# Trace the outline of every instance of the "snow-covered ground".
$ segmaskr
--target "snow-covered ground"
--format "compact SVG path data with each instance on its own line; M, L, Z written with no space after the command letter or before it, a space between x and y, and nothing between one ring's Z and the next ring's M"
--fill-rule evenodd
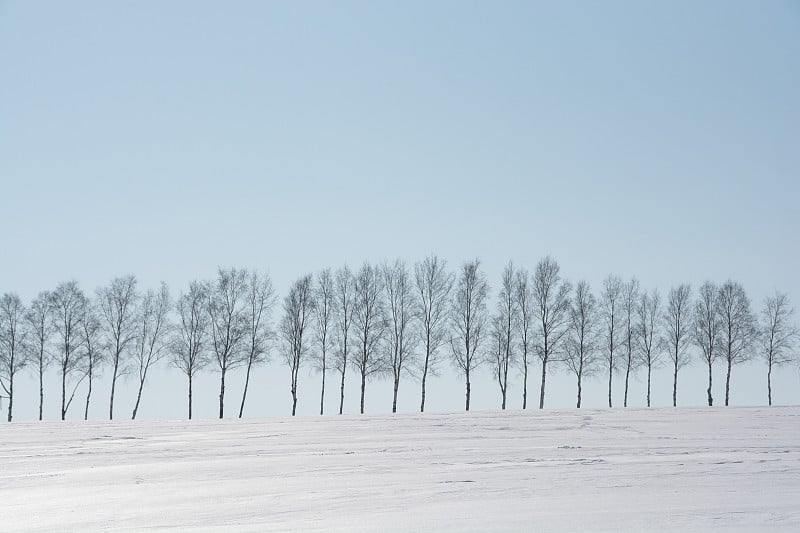
M800 531L800 407L717 409L544 410L450 414L309 417L213 421L59 422L3 424L0 428L0 531L174 528L202 528L207 530L518 531L767 530Z

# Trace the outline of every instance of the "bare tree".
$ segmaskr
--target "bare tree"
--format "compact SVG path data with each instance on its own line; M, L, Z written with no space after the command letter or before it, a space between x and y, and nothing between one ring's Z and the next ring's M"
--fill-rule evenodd
M623 407L627 407L628 400L629 380L631 371L635 369L637 361L634 355L635 329L635 318L639 295L639 283L637 279L633 278L623 286L623 301L624 343L626 350L624 400Z
M533 349L534 321L534 299L530 277L530 273L526 270L522 269L517 271L515 286L515 302L518 312L518 333L520 356L518 360L519 365L523 373L523 399L522 408L527 409L527 390L528 374L530 363L530 355Z
M129 275L124 277L116 278L106 287L98 289L97 296L103 320L104 331L106 341L110 348L110 362L112 367L111 390L109 406L109 419L113 419L113 412L117 378L128 371L128 362L127 358L129 346L135 339L135 331L134 316L138 295L136 289L137 282L135 276Z
M393 395L392 412L395 413L397 408L397 400L400 378L407 371L413 351L416 338L412 330L415 317L412 282L405 263L398 259L392 264L384 264L382 268L383 284L385 288L389 332L387 338L388 361L392 371L393 379Z
M493 352L494 372L501 391L501 408L505 411L508 385L508 370L516 361L516 355L514 351L515 334L518 321L518 311L515 286L516 280L516 274L513 265L510 261L503 271L500 290L498 297L497 313L492 323L492 336L495 344Z
M284 343L284 357L291 371L292 416L296 415L298 375L304 357L308 349L308 345L306 337L307 331L314 309L312 275L306 275L293 283L283 305L284 313L280 326L280 334Z
M415 264L415 279L417 292L416 313L420 324L419 331L424 351L424 356L421 362L421 397L420 412L424 412L426 395L426 382L428 374L436 375L440 359L439 349L446 341L448 330L448 322L449 300L453 283L453 274L446 272L446 261L433 255Z
M17 294L5 293L0 298L0 386L8 398L8 405L7 418L8 422L12 421L14 395L14 380L17 373L25 367L28 362L29 352L26 348L26 339L27 331L24 325L25 309Z
M374 375L387 371L387 365L379 350L379 346L386 330L387 324L385 313L383 293L384 285L378 268L365 263L355 278L354 293L353 321L354 333L358 346L351 364L359 371L361 378L361 389L360 412L364 414L365 394L366 380Z
M267 363L269 359L269 348L274 336L271 326L271 316L276 300L276 296L270 276L266 273L262 275L254 270L250 274L247 286L246 303L246 376L238 418L242 418L250 379L251 371L254 366Z
M730 380L732 366L749 360L752 356L753 344L756 338L757 330L756 321L750 309L750 302L743 287L738 283L729 280L722 285L719 290L718 306L721 323L721 354L727 365L725 396L725 406L729 405Z
M667 306L664 317L664 327L666 344L668 348L668 353L673 365L673 406L677 406L677 385L678 371L690 362L690 357L686 350L690 334L692 329L690 304L691 290L690 285L682 284L671 289L668 296Z
M138 332L135 342L134 358L137 366L139 383L136 401L132 413L132 420L136 418L148 370L167 355L168 343L171 327L168 316L172 305L168 288L166 284L162 282L158 293L150 289L142 298L137 319L138 323Z
M768 369L767 378L768 402L772 406L772 386L771 375L774 367L790 364L796 360L796 356L793 357L793 350L798 337L798 331L792 322L794 311L790 304L788 294L777 292L772 296L768 297L765 301L762 311L762 321L760 339L761 355L767 364Z
M605 347L605 361L608 372L608 405L612 408L612 386L613 374L619 364L616 356L617 349L621 342L621 334L620 330L623 284L620 278L610 274L603 282L603 289L601 297L601 314L603 325L603 336Z
M209 363L208 353L206 346L208 337L209 319L207 311L208 285L198 281L190 282L189 292L180 296L176 304L178 319L176 330L172 343L172 365L182 371L188 378L188 418L192 419L192 388L194 375Z
M51 337L53 333L53 319L51 305L51 295L46 291L40 293L32 302L25 317L26 322L29 333L29 339L30 359L34 362L39 382L39 420L43 420L43 402L44 394L43 379L44 373L51 361L51 355L48 350Z
M51 303L55 319L55 327L60 347L57 357L57 362L61 371L61 419L65 420L68 409L81 382L86 378L87 374L80 348L83 344L81 325L81 318L85 303L86 297L79 287L76 281L60 283L51 294ZM78 377L75 381L71 396L67 400L67 382L69 377L77 373Z
M660 293L654 288L650 293L643 291L639 297L639 302L636 308L635 341L641 363L647 370L647 407L651 407L651 383L652 371L661 364L663 353L663 345L659 327L662 315Z
M597 301L586 281L579 281L576 286L570 309L569 335L566 339L566 348L563 361L567 369L577 377L577 408L581 408L582 398L582 384L583 378L592 375L598 370L599 362L597 355L598 341L597 323L598 317Z
M243 345L248 330L247 319L247 271L243 269L227 269L219 268L216 281L210 285L208 302L211 348L220 372L219 419L224 417L225 380L227 372L244 364L248 357Z
M561 353L570 318L570 303L569 296L571 289L569 282L560 280L560 265L548 255L538 263L533 278L534 311L536 318L536 350L542 364L542 370L539 408L543 409L544 403L547 365L551 358Z
M340 392L339 414L343 414L343 406L345 394L345 379L349 361L348 356L352 348L348 343L353 320L354 292L354 278L348 267L344 266L335 273L335 287L334 306L337 349L335 355L335 365L340 374L341 381Z
M694 342L700 349L708 371L707 401L709 406L713 406L712 384L713 374L713 364L718 354L719 348L718 344L721 331L721 322L719 312L719 289L714 283L707 281L700 287L698 298L695 304L694 329Z
M334 279L330 269L324 269L317 275L317 282L314 288L314 299L315 303L314 310L315 326L314 333L318 351L314 359L315 368L321 375L320 412L320 416L324 414L324 405L326 378L329 362L329 354L334 349L333 336L335 308L335 288Z
M485 274L480 268L480 261L476 259L464 264L459 272L452 310L452 327L450 341L454 365L464 374L466 382L466 394L465 409L469 412L471 393L471 374L482 362L479 348L488 323L486 304L489 289Z
M84 420L88 420L88 414L94 378L100 366L104 361L103 351L100 345L101 326L102 326L97 310L93 303L87 297L81 310L80 323L84 350L82 358L84 359L86 368L86 375L88 379L88 387L84 412Z

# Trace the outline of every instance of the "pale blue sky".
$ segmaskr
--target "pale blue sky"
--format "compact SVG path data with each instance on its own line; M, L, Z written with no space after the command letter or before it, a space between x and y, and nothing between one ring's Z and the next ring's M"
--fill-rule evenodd
M607 273L638 277L646 288L733 278L745 284L756 306L776 287L800 303L798 235L800 187L800 2L177 2L0 2L0 292L16 291L26 300L66 279L76 278L87 291L130 271L147 287L167 280L175 294L194 278L212 276L218 264L268 269L282 295L294 277L323 267L400 257L412 262L436 251L454 266L473 256L481 257L494 287L506 260L531 268L547 253L557 257L567 278L587 278L596 290ZM256 377L253 414L281 414L289 410L288 369L273 363ZM183 380L176 370L161 370L148 394L163 397L160 407L144 398L144 416L183 416ZM764 378L757 364L734 376L734 402L764 403ZM432 409L459 409L462 401L462 382L449 368L431 402ZM574 393L571 378L561 375L548 386L549 405L570 406ZM486 373L475 388L475 407L492 408L500 401L497 386ZM775 397L786 404L800 401L797 372L784 371ZM686 369L685 403L703 404L702 369ZM312 414L316 400L316 380L302 376L299 411ZM373 383L373 412L390 408L390 382ZM211 374L201 395L200 416L214 415L215 378ZM32 380L18 403L20 418L33 416L36 406ZM402 383L401 410L415 409L418 384ZM585 395L585 405L603 406L602 383ZM669 372L665 371L656 403L669 404ZM102 391L96 405L100 417L107 401ZM516 377L510 395L519 393Z

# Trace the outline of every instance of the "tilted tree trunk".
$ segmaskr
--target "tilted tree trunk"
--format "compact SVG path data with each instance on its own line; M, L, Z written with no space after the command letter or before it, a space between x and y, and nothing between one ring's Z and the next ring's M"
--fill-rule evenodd
M243 391L242 399L238 416L238 418L242 418L247 393L248 389L250 376L252 365L252 356L248 362L246 370L246 378Z
M426 395L426 381L427 377L430 354L429 346L431 341L428 339L426 343L426 353L424 363L422 376L421 381L421 397L420 412L424 412Z

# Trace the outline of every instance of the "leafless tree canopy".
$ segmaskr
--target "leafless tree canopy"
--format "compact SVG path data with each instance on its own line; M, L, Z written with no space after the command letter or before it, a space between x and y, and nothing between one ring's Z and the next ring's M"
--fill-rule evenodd
M668 353L673 365L673 406L677 406L677 379L679 370L691 362L690 356L687 351L688 343L692 329L692 319L690 307L691 287L687 284L682 284L670 290L664 317L664 323L665 341L668 348Z
M280 324L280 334L283 344L283 352L284 358L291 371L292 416L296 415L298 377L300 368L308 349L307 335L314 310L312 275L306 275L293 283L283 303L284 314Z
M453 274L446 272L446 262L433 254L415 265L416 305L416 312L420 325L418 329L422 344L423 355L421 359L421 398L420 411L425 412L426 384L428 374L436 375L441 358L439 348L447 341L449 303L453 282Z
M335 297L335 281L330 269L325 269L318 274L314 290L315 307L314 312L315 324L314 333L315 343L317 351L312 359L315 368L321 375L320 411L320 415L324 414L324 407L325 389L327 372L331 362L330 357L335 347L334 339Z
M124 277L116 278L108 286L97 290L97 297L102 317L103 328L110 355L110 363L112 367L111 386L111 392L109 406L109 419L113 419L114 399L115 395L117 378L128 370L128 351L136 336L136 329L134 321L135 310L138 300L138 296L136 288L137 282L135 276L129 275Z
M518 314L517 326L518 330L517 334L519 353L518 362L523 374L523 399L522 408L527 409L527 393L528 373L531 362L531 357L534 347L534 330L535 322L533 287L530 274L526 269L519 269L516 274L516 280L514 288L514 296Z
M754 342L757 334L757 327L755 319L750 309L750 301L741 285L729 280L720 287L718 301L718 311L721 323L720 346L721 354L727 365L725 395L725 406L729 405L731 371L733 366L749 360L753 355Z
M393 394L392 413L397 411L397 397L401 375L410 372L409 367L413 362L412 358L417 338L413 330L416 310L414 304L412 282L405 263L398 259L392 264L386 264L381 267L386 296L387 325L386 346L387 358L393 379Z
M646 399L648 408L651 404L651 387L652 371L661 364L663 353L663 339L660 333L660 328L662 312L660 295L657 289L653 289L650 293L642 291L636 308L635 339L639 360L646 370L647 374L647 392Z
M188 293L182 295L178 298L176 306L178 320L172 340L172 350L171 363L188 377L188 419L192 418L193 379L197 372L206 367L210 361L207 347L209 331L209 316L207 312L208 286L200 281L194 281L190 283Z
M608 375L608 405L612 408L612 388L613 374L619 364L616 350L621 343L621 315L623 283L619 277L610 274L604 281L601 299L601 315L603 327L604 360Z
M709 406L713 406L712 384L713 380L713 364L718 354L719 347L718 343L721 332L721 322L719 312L719 289L714 283L707 281L700 288L694 311L694 343L699 348L708 371L707 401Z
M32 302L25 316L26 325L29 332L29 357L35 366L39 383L39 408L38 412L39 420L43 420L44 386L44 373L50 364L52 356L49 350L49 345L54 329L50 293L44 290Z
M509 261L502 274L501 285L497 305L497 312L492 322L491 334L493 343L491 352L493 365L493 372L500 388L501 396L501 409L505 410L508 387L508 372L510 367L516 363L516 356L515 345L518 320L518 310L515 287L517 279L513 264Z
M772 372L774 367L790 364L797 360L797 356L794 350L798 335L798 331L792 322L794 311L790 304L788 294L777 292L773 296L767 297L762 310L762 320L760 338L760 354L767 364L768 370L767 375L768 403L772 406Z
M589 284L581 280L576 286L570 308L570 320L563 361L564 365L577 379L577 408L581 408L583 378L593 375L599 370L600 360L598 356L599 339L598 334L598 308L596 298L592 293Z
M100 345L101 327L102 325L96 308L91 301L87 298L81 311L80 322L83 344L83 351L82 358L85 362L88 387L84 412L84 420L88 420L89 407L92 393L92 385L100 367L105 361L104 353Z
M242 417L253 367L267 363L269 359L269 348L275 336L271 326L271 316L276 300L276 296L270 276L253 270L249 276L246 291L246 304L245 313L246 317L245 346L245 382L239 412L239 418Z
M469 411L471 390L471 374L482 362L482 357L478 350L485 334L488 323L486 304L489 289L485 274L480 268L480 261L476 259L463 265L459 273L451 313L451 333L450 342L454 365L465 375L466 385L466 410Z
M14 381L16 374L29 362L29 351L25 350L27 330L24 326L25 309L19 297L15 294L6 293L0 296L0 388L8 398L7 420L11 423L13 410L14 392Z
M140 308L137 317L137 333L134 345L134 358L138 380L138 389L136 401L132 413L132 419L136 418L148 372L150 368L165 357L172 325L169 320L169 314L172 304L168 288L163 282L158 292L151 290L147 291L141 300Z
M58 345L56 360L61 372L61 419L64 420L77 388L87 375L85 363L81 349L83 342L80 322L85 304L86 297L79 287L76 281L61 283L51 294L51 302ZM73 375L77 375L71 395L67 399L67 382Z
M623 306L624 338L623 342L625 346L626 356L624 364L625 368L625 376L624 399L623 406L627 408L630 373L634 370L638 361L634 356L635 322L636 309L639 298L639 283L637 279L633 278L623 286Z
M349 357L352 347L349 343L350 339L353 319L353 309L355 300L354 291L355 280L349 268L345 266L336 271L334 304L336 339L335 365L340 374L340 393L339 414L342 414L345 394L345 383L346 371L349 365Z
M365 263L360 270L355 280L354 293L353 321L354 335L357 344L352 361L352 366L360 373L361 385L360 413L364 414L365 394L366 382L368 378L387 371L388 366L386 358L382 356L379 347L387 327L383 281L379 268Z

